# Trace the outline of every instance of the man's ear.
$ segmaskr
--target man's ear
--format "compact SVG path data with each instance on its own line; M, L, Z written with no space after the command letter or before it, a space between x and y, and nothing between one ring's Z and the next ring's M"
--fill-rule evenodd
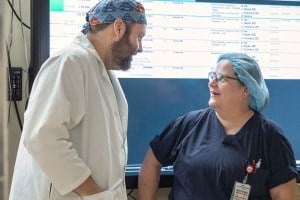
M122 38L126 30L126 25L122 19L116 19L113 24L114 33L115 37L115 41L117 41Z

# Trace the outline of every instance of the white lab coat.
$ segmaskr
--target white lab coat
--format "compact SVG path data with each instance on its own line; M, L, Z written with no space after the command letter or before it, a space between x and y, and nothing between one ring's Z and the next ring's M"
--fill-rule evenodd
M127 136L128 105L121 87L117 78L111 70L107 72L102 61L85 35L77 36L72 44L68 49L54 55L44 63L33 84L28 106L24 118L24 126L15 165L9 200L80 200L79 196L72 191L91 175L104 192L92 196L88 199L122 200L127 199L125 183L125 167L127 160Z

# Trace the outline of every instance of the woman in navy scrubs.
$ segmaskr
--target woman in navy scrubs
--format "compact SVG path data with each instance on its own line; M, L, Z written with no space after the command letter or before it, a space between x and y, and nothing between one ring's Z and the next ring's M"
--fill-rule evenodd
M174 200L224 200L229 199L238 200L242 199L261 200L295 200L297 188L296 183L297 172L294 155L291 145L275 122L265 118L260 112L268 105L269 93L259 67L255 60L245 54L235 53L228 53L220 56L217 61L217 67L207 75L209 80L208 86L210 93L209 108L192 111L171 121L160 135L155 136L150 143L150 147L145 157L139 176L139 200L155 200L160 174L160 169L164 166L174 166L174 182L168 198Z

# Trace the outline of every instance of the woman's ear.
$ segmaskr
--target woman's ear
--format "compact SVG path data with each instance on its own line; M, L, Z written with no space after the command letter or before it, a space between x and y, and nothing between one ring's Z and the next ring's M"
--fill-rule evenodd
M122 19L116 19L113 24L114 33L115 37L115 41L117 41L122 38L126 30L126 25Z
M247 98L248 98L248 90L246 86L244 88L244 92L243 96Z

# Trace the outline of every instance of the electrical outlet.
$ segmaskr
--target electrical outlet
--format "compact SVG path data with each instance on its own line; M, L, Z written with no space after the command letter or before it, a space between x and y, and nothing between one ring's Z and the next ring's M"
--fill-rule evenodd
M9 100L12 101L21 101L22 99L22 68L20 67L12 67L10 69L9 67L10 79L9 93Z

